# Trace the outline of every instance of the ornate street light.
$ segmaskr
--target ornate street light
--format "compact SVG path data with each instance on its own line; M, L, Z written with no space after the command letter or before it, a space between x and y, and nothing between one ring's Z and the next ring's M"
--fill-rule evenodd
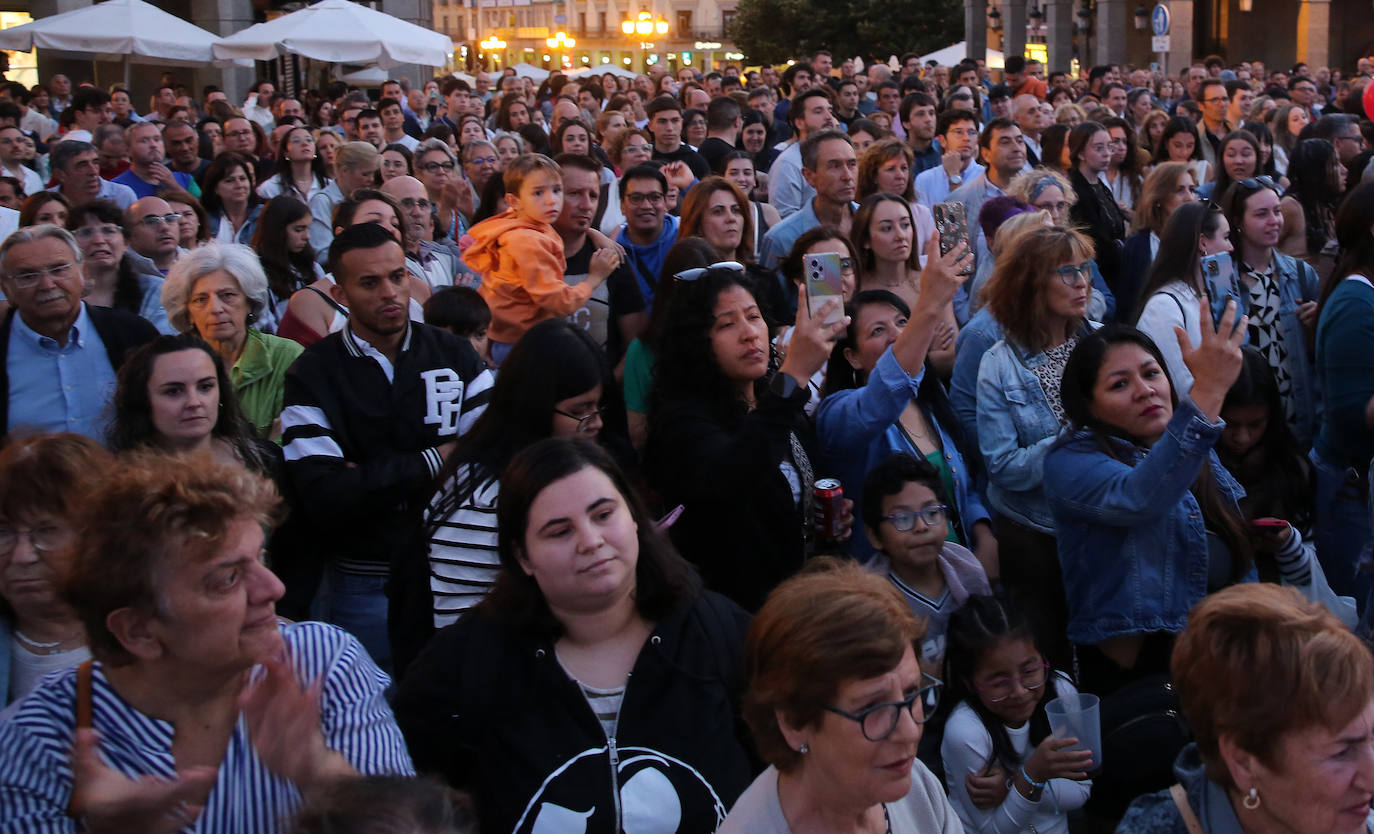
M641 10L635 18L623 20L621 26L623 34L629 37L638 39L640 43L643 66L647 69L647 56L650 46L648 39L651 35L666 36L669 31L669 22L660 16L656 18L647 10Z
M564 31L558 31L554 37L545 38L547 47L554 51L558 58L558 68L562 69L565 62L565 55L567 51L572 49L576 44L576 40L567 36Z

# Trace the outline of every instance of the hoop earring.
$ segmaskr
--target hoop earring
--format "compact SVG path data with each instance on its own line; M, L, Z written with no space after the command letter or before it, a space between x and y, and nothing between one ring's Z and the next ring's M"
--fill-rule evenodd
M1252 787L1242 803L1245 809L1252 811L1257 809L1262 804L1256 788Z

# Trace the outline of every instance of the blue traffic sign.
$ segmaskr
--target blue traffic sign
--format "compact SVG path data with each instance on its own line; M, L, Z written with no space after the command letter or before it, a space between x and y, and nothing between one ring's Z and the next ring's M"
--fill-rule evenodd
M1159 3L1154 8L1151 15L1151 20L1152 30L1154 35L1161 36L1169 34L1170 29L1171 17L1168 7L1164 3Z

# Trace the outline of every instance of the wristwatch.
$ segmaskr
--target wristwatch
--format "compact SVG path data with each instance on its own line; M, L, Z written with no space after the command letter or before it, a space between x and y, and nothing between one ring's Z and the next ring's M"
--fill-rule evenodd
M957 186L962 185L963 179L960 174L956 174L948 177L948 183L953 186Z

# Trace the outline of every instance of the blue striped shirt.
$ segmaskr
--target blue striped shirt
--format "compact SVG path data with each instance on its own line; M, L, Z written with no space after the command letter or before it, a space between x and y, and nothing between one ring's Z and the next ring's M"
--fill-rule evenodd
M308 682L324 677L320 717L326 745L344 756L362 774L414 775L412 763L383 692L390 682L351 635L340 629L319 622L282 625L282 634L299 680ZM0 832L77 832L77 823L64 814L73 787L70 760L75 721L75 668L49 677L22 704L9 721L0 724ZM293 784L273 774L257 756L244 718L240 715L204 809L193 829L202 834L252 834L283 831L301 803L301 794ZM99 733L102 762L132 778L149 775L170 779L177 773L171 749L175 726L137 712L110 686L98 661L93 674L93 726Z

